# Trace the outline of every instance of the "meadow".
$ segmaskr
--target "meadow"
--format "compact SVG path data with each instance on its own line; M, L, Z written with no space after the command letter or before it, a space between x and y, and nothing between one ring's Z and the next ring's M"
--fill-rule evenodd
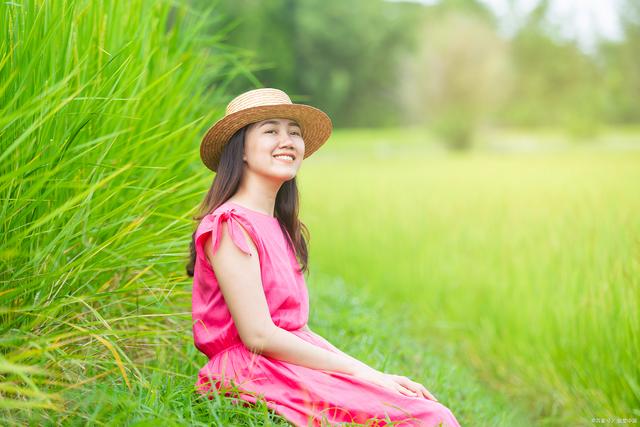
M203 28L217 23L218 18L188 7L186 3L110 2L85 4L80 2L42 3L26 1L0 3L0 16L7 25L0 28L0 197L2 201L0 263L0 416L3 425L212 425L251 425L284 424L262 404L249 408L235 406L230 399L203 400L194 395L195 372L207 361L192 345L190 306L191 281L185 274L188 245L195 224L192 218L213 176L199 161L197 146L204 128L220 114L230 79L247 72L242 54L221 43L222 30L205 35ZM401 372L425 383L444 402L465 383L464 400L455 407L461 419L484 420L488 425L525 419L495 394L488 394L470 371L446 365L424 346L417 359L411 347L420 345L395 329L401 322L390 316L382 318L359 290L352 301L331 275L309 280L311 296L326 290L326 297L315 297L312 327L346 351L375 365Z
M0 82L0 393L0 418L2 425L260 425L285 423L263 406L237 407L228 399L201 400L192 392L197 370L207 361L192 345L190 307L191 282L184 270L195 211L213 177L198 159L198 141L205 129L223 110L229 82L239 75L250 75L243 53L221 43L225 24L181 2L25 2L0 3ZM374 366L408 376L423 383L467 425L493 426L591 424L591 417L639 417L638 332L638 252L640 155L624 147L635 144L637 133L619 134L608 143L571 146L564 138L521 131L519 147L545 148L526 153L503 150L504 135L467 154L448 153L426 132L408 129L337 130L327 146L305 162L299 178L302 195L301 218L311 229L310 327L340 348Z
M420 131L354 130L336 134L329 148L308 163L300 174L304 190L304 214L312 229L312 257L317 269L339 276L358 289L366 289L387 304L389 311L397 310L400 303L411 308L401 312L412 317L413 333L444 349L453 348L459 362L469 366L493 389L524 405L540 425L589 425L594 417L638 418L640 407L639 335L640 263L640 154L637 149L613 150L606 135L599 141L580 144L565 140L565 146L555 147L548 136L525 135L540 142L539 150L522 152L504 149L515 136L490 136L471 153L447 153ZM489 149L486 141L503 143L503 150Z

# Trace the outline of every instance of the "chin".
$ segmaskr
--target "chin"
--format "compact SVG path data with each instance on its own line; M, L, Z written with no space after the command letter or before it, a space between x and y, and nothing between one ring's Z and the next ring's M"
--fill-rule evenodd
M276 172L274 171L269 171L271 172L267 174L271 179L281 181L288 181L292 179L296 176L297 172L298 171L293 171L288 173L284 173L281 171Z
M292 174L288 174L284 175L280 174L275 177L277 179L284 182L292 179L295 178L296 174L294 173Z

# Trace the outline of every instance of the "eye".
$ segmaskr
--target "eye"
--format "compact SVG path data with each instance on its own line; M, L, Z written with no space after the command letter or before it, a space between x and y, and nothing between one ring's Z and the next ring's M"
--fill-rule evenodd
M276 130L271 129L269 130L268 130L264 133L270 133L274 132L275 134Z
M301 135L300 132L297 131L294 131L291 133L299 136Z

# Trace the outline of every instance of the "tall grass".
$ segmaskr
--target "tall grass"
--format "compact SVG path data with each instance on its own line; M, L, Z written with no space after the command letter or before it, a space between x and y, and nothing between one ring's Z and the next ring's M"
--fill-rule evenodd
M454 344L460 361L472 365L485 381L507 395L525 403L541 425L592 425L592 418L628 418L640 416L640 262L640 152L580 148L527 154L502 154L482 152L453 156L419 144L407 144L395 134L365 132L369 147L358 151L350 147L362 147L363 132L337 132L326 150L304 166L300 174L304 200L302 213L310 227L313 264L328 274L341 275L344 280L387 301L390 311L410 300L415 320L415 332L441 344Z
M231 79L247 70L245 57L224 45L221 17L210 11L191 10L186 1L92 1L50 1L0 2L0 191L1 205L0 298L0 408L7 423L16 422L13 410L49 409L63 412L69 403L61 392L103 380L105 374L116 374L123 387L150 386L139 369L156 357L156 346L172 346L177 327L189 319L189 306L172 307L165 303L170 293L187 292L189 280L175 265L183 265L192 224L187 213L194 205L206 174L197 157L198 137L229 100L224 90Z
M252 80L250 57L223 44L227 21L213 11L192 10L187 1L35 1L0 2L0 156L0 425L119 425L287 425L285 420L268 410L264 402L242 408L227 398L202 399L193 389L196 371L207 361L192 344L190 311L191 281L183 271L193 224L190 217L212 178L198 158L198 138L228 102L227 84L240 74ZM366 320L379 316L362 298L351 304L346 292L327 279L311 279L309 288L326 286L327 295L314 303L311 326L320 325L320 331L338 346L378 367L387 367L425 382L446 404L447 396L458 402L455 414L491 425L513 425L523 417L498 398L487 394L471 373L441 364L424 346L398 334L398 322L358 323L353 317L356 312Z
M239 409L226 399L198 400L191 388L204 357L192 346L189 304L191 282L182 271L192 226L190 214L212 178L198 159L198 137L229 100L225 87L239 74L252 78L250 58L224 45L225 20L214 11L193 10L186 1L42 1L0 2L0 240L0 418L3 424L78 424L139 423L243 425L286 424L262 405ZM310 289L327 287L324 299L312 300L312 326L340 347L378 367L388 366L408 376L425 367L416 378L426 384L466 422L481 425L527 425L527 420L487 394L471 375L425 352L426 343L405 339L397 332L413 325L432 348L449 348L498 390L521 399L550 424L608 416L638 415L638 299L639 155L598 154L496 158L491 156L449 157L421 148L421 137L411 133L393 133L394 145L380 144L371 150L372 138L385 138L382 130L341 140L340 133L302 169L303 220L311 226L312 271L343 277L350 291L320 277L309 280ZM385 302L369 310L367 298L351 305L341 298L362 288ZM385 324L379 313L389 308L401 309L407 323ZM407 136L413 141L395 146Z

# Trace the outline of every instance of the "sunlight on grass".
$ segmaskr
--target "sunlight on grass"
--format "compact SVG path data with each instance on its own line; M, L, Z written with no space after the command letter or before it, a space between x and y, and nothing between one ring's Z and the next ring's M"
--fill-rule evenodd
M311 257L317 269L340 276L358 288L369 290L394 309L401 303L411 302L416 333L443 345L454 345L460 361L470 364L494 388L527 403L532 413L556 423L588 421L593 417L638 415L640 397L638 385L640 351L638 302L640 298L640 151L608 151L583 149L523 155L498 154L480 150L463 155L433 155L431 148L399 151L385 158L375 158L350 151L352 135L337 133L328 156L334 159L330 168L321 156L305 164L302 171L303 215L312 232Z
M204 359L193 344L190 307L191 281L184 271L193 225L191 216L213 177L198 159L198 143L205 127L224 111L229 83L238 75L250 77L247 53L220 43L228 27L217 11L198 11L185 2L37 2L0 2L0 117L0 238L0 417L5 425L46 424L287 425L262 402L243 408L227 398L202 399L192 388ZM310 325L337 346L376 367L413 377L434 391L465 425L531 425L530 416L540 425L590 425L591 416L640 416L639 326L640 274L640 152L635 148L638 130L612 130L591 145L565 141L556 133L512 131L485 136L476 152L451 156L429 132L419 129L338 129L325 148L306 161L299 176L302 192L301 219L310 226Z
M224 104L224 88L230 72L240 72L239 65L230 66L215 34L204 38L202 28L220 19L178 4L145 1L97 3L24 1L1 3L0 81L0 102L2 230L0 309L2 331L0 343L0 409L24 409L23 413L2 413L7 424L24 422L38 408L53 410L45 418L68 411L73 404L62 392L104 381L103 374L111 372L110 383L121 382L128 390L149 386L139 366L157 357L149 341L160 344L175 334L175 325L186 320L187 306L177 310L164 304L178 284L184 284L187 278L178 273L168 274L168 263L182 264L192 224L181 212L189 211L206 171L193 168L197 160L197 135ZM218 83L222 89L206 91L208 83Z

